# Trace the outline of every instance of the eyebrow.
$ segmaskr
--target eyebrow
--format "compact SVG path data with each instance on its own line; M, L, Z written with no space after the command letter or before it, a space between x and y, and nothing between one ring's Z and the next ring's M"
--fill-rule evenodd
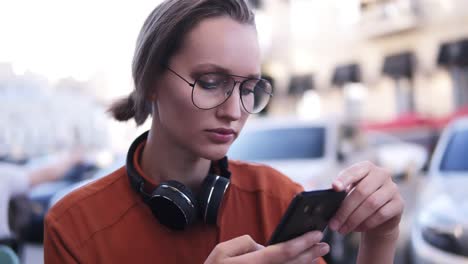
M206 70L214 70L215 72L219 72L230 75L240 77L244 77L256 79L262 78L260 74L251 74L247 76L242 76L233 74L230 70L221 66L211 63L204 63L200 64L197 64L194 68L195 70L193 71Z

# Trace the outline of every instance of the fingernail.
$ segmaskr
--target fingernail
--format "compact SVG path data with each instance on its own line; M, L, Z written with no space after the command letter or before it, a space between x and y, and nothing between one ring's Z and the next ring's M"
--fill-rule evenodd
M323 233L318 231L315 231L313 232L314 240L321 241L323 237Z
M329 251L329 247L326 243L325 245L322 245L319 250L319 252L321 256L326 255Z
M339 190L343 190L344 188L344 186L342 182L337 180L336 179L333 183Z
M348 229L346 225L343 225L339 230L338 232L343 235L345 235L348 231Z
M332 219L329 224L330 229L334 230L332 231L337 231L339 226L339 224L337 220L336 219Z

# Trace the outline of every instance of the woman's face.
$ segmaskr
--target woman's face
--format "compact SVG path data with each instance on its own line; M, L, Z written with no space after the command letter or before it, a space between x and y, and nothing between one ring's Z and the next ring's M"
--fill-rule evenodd
M196 156L212 160L220 159L227 153L228 149L242 129L249 115L242 107L239 94L239 84L237 84L232 94L227 101L217 107L207 110L201 110L192 104L192 87L173 73L167 70L155 84L153 121L156 131L171 145ZM170 61L168 66L192 84L202 74L217 72L249 77L260 77L260 54L255 27L251 25L241 24L228 17L205 19L188 33L180 50ZM233 78L237 81L245 80L241 78Z

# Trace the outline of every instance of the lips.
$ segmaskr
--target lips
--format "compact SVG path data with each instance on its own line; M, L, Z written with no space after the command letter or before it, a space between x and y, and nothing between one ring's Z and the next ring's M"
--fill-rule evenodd
M221 128L218 128L214 129L210 129L206 131L211 132L212 132L224 135L228 135L233 134L235 135L236 133L233 129Z
M220 144L225 144L233 141L237 133L232 129L224 128L217 128L215 129L210 129L206 130L208 137L213 143Z

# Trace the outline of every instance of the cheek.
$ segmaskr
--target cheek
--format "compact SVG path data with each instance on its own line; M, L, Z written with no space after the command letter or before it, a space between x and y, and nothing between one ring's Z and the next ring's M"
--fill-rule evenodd
M190 87L167 85L168 86L163 87L168 90L160 90L156 99L159 119L162 125L172 127L178 124L180 126L187 126L186 122L191 121L190 115L197 110L193 105L191 99L191 91Z
M238 129L240 133L245 124L248 119L248 118L250 115L249 113L243 112L243 113L239 121L239 125Z
M159 102L165 105L165 107L171 109L171 108L177 112L178 110L190 108L192 104L191 101L191 88L190 86L167 81L165 86L163 86L164 90L162 88L160 91L160 98Z

